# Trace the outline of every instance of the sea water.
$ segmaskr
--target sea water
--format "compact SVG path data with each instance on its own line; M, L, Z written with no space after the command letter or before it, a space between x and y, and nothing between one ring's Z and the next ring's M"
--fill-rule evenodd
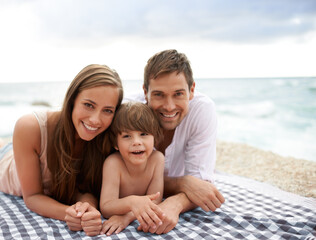
M244 143L285 156L289 156L316 161L316 77L314 78L260 78L238 79L196 79L196 90L204 93L215 101L218 120L218 139L220 140ZM8 137L12 135L15 122L20 116L31 112L37 109L48 109L57 110L61 107L69 82L31 82L29 83L0 83L0 137ZM126 93L140 92L142 88L142 80L122 81Z

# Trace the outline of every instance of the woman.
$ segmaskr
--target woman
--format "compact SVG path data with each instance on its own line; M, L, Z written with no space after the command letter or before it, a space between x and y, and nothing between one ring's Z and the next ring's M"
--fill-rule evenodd
M16 124L13 135L13 149L8 146L4 147L6 153L2 152L3 156L0 160L0 191L19 196L23 196L26 206L31 210L43 216L66 221L69 228L74 231L84 230L89 236L99 234L102 226L101 215L97 209L102 179L102 167L104 159L111 153L111 147L107 130L111 123L115 112L121 103L123 96L122 83L117 73L106 66L100 65L89 65L78 74L69 86L61 111L53 112L39 112L21 117Z

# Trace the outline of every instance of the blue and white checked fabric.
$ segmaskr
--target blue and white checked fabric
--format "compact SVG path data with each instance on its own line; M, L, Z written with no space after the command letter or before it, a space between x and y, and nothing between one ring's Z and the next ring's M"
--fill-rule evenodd
M0 192L0 239L116 239L203 239L267 239L271 240L278 239L303 239L316 240L316 199L300 198L307 200L308 204L303 205L299 202L288 201L275 197L275 194L263 193L259 190L264 186L262 183L250 180L253 188L246 187L239 182L237 176L227 176L225 177L217 177L216 185L225 197L226 200L222 207L214 212L205 212L200 208L181 214L177 226L167 234L160 235L156 235L149 233L138 232L136 229L138 225L136 220L122 232L119 234L108 237L104 235L91 237L86 236L84 232L74 232L69 230L64 222L48 218L41 217L35 213L28 210L24 203L23 199Z

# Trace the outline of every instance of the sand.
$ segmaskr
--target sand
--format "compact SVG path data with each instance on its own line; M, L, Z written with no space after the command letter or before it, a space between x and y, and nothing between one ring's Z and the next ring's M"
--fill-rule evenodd
M262 182L266 182L283 190L307 197L312 197L316 198L316 162L293 158L291 157L284 157L268 151L264 151L244 144L218 141L217 146L217 156L216 169L220 171L253 179Z
M293 158L291 157L284 157L268 151L264 151L254 147L249 146L245 144L219 141L217 143L217 156L216 169L222 172L233 174L246 177L262 182L268 183L281 189L290 192L303 196L316 198L316 162ZM2 139L4 143L11 141L11 138Z

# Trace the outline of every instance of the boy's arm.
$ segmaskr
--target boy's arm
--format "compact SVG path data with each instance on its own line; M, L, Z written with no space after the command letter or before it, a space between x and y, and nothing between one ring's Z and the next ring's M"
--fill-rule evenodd
M118 154L113 154L105 160L103 167L102 185L100 203L100 209L102 214L106 219L114 215L123 215L128 213L131 211L134 213L135 217L141 225L146 226L148 225L153 226L160 223L162 218L163 214L159 207L151 201L157 199L160 195L159 193L151 194L153 195L140 196L131 195L123 198L119 198L120 180L120 169L121 165L119 163Z
M155 166L153 174L152 179L149 186L148 185L147 195L154 194L158 192L160 192L160 196L156 199L152 201L157 204L158 204L162 201L164 188L164 156L161 152L157 151L154 151L150 157L149 161L155 164Z
M103 165L102 178L102 183L100 199L100 210L102 214L106 219L113 215L118 214L125 214L130 210L121 211L124 209L120 209L121 205L125 203L123 202L118 205L114 203L119 200L120 178L119 155L115 153L109 156L105 161Z

